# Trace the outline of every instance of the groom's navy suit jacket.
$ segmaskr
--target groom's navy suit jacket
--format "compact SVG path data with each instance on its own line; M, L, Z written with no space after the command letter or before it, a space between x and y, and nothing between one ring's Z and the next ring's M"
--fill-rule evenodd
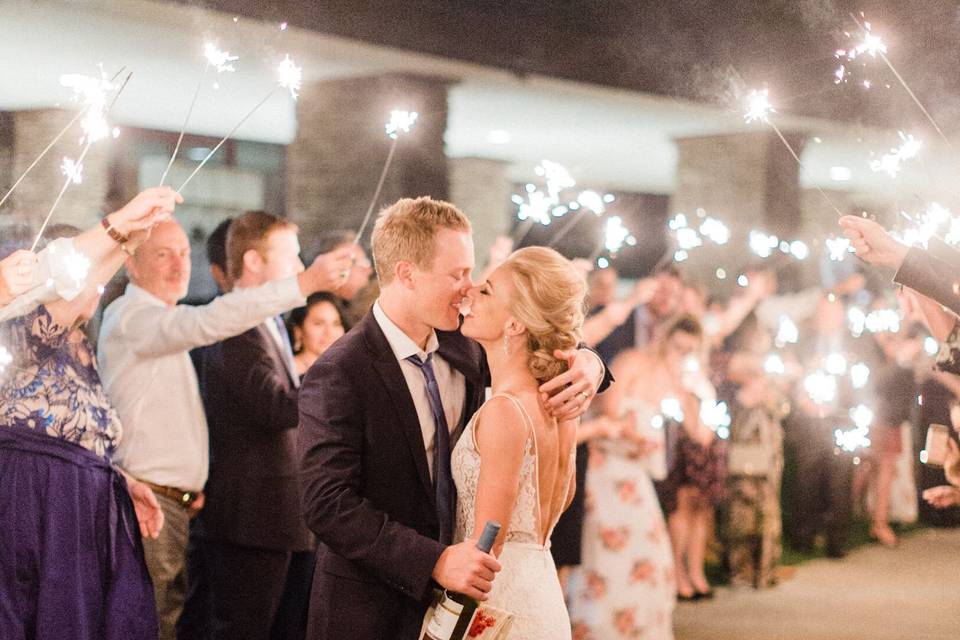
M303 511L306 522L320 542L311 598L308 638L312 640L385 640L416 638L431 592L431 572L445 546L438 541L439 523L420 422L398 361L374 316L369 312L360 324L333 345L308 372L300 390L299 452ZM488 375L484 354L478 344L456 332L438 332L439 355L465 377L464 423L481 406Z
M298 446L304 519L320 541L312 591L307 638L311 640L416 640L431 593L431 573L445 546L439 542L439 523L420 422L399 363L373 315L369 312L360 324L333 345L308 372L300 389ZM465 377L465 396L460 429L481 406L490 375L481 346L457 332L438 332L439 355ZM613 379L607 374L601 389Z

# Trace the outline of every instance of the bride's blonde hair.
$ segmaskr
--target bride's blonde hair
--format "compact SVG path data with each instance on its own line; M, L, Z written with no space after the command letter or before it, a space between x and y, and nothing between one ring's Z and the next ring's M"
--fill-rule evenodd
M544 382L567 370L567 362L554 357L554 351L572 349L578 345L584 318L585 280L571 262L554 250L544 247L529 247L514 251L501 266L511 274L515 292L510 305L510 313L526 328L529 370L539 382Z

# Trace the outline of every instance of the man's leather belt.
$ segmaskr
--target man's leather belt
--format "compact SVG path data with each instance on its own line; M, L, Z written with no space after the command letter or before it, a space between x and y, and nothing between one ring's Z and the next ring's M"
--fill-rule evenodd
M173 487L158 485L144 480L140 480L145 484L151 488L156 493L164 496L176 502L185 509L189 510L202 494L201 492L197 492L189 491Z

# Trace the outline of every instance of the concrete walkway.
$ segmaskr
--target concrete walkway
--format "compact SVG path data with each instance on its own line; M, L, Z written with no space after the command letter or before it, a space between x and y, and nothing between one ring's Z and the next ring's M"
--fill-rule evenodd
M960 530L922 530L904 538L897 549L890 550L874 545L852 552L842 560L814 560L800 566L794 576L774 588L763 591L718 589L715 600L679 604L675 616L676 640L960 640Z

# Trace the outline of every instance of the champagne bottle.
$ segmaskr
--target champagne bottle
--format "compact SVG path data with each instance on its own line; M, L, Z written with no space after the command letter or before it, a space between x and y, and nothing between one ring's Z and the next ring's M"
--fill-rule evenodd
M444 591L440 601L436 604L434 613L426 629L424 636L425 640L463 640L468 630L478 606L478 602L463 594ZM501 528L500 524L494 521L487 521L476 547L485 553L489 553L492 548Z

